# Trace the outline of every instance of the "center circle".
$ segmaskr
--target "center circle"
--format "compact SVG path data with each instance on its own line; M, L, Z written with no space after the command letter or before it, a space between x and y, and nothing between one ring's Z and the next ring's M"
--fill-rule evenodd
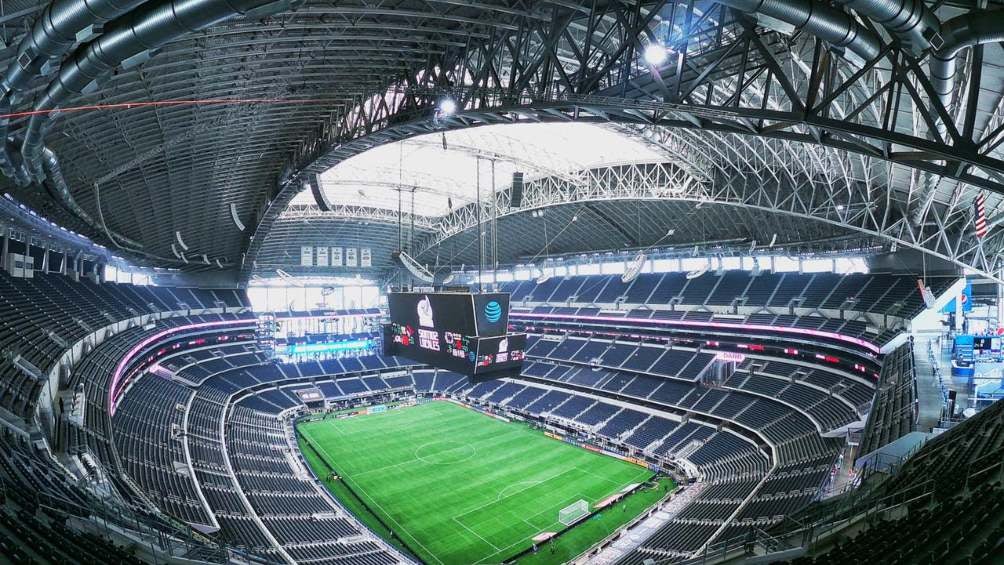
M453 440L441 440L427 443L420 446L415 450L415 457L421 461L430 464L441 465L458 463L473 458L476 453L476 449L469 444Z

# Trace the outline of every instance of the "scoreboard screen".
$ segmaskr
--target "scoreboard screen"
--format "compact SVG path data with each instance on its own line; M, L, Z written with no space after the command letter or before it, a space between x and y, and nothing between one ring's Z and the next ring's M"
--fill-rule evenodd
M490 337L504 335L508 327L509 295L505 293L485 293L481 294L461 293L402 293L388 294L388 304L392 323L406 324L416 328L426 328L447 331L467 336Z
M503 336L478 338L477 342L474 373L476 375L501 371L506 371L514 369L519 370L525 357L526 339L526 334L510 334Z
M404 292L388 294L388 303L391 323L384 330L385 353L406 357L419 362L471 376L492 373L518 371L522 364L526 342L526 334L507 334L509 303L509 295L504 293L491 293L477 294L457 292L422 293Z

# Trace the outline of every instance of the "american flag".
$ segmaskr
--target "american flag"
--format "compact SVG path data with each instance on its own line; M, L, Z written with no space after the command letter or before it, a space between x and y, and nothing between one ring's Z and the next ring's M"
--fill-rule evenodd
M976 236L981 239L985 237L989 230L987 222L985 200L985 195L981 193L976 196L974 203L975 208L974 223Z

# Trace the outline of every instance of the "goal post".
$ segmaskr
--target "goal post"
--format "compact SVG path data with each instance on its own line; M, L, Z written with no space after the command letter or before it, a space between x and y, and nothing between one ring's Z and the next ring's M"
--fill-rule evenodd
M581 520L589 514L589 505L586 500L580 499L574 503L559 510L558 517L558 521L565 526L570 526Z

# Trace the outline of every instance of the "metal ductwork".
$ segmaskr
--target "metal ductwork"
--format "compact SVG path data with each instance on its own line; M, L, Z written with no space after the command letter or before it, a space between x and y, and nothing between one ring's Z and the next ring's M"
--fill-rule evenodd
M196 31L252 10L262 13L261 8L276 5L274 0L166 0L148 5L111 23L102 35L79 49L76 55L62 65L60 72L34 106L36 113L31 117L25 130L21 151L23 162L17 172L42 182L47 175L54 188L53 193L63 205L99 232L104 232L112 239L133 247L143 247L139 243L109 231L97 222L75 202L64 178L56 154L43 146L44 133L49 121L49 113L56 110L69 99L84 92L94 81L110 73L128 59L157 48L188 33Z
M0 171L5 176L9 178L14 177L16 169L11 159L11 149L7 147L10 116L13 104L12 97L9 92L5 92L0 95L0 135L0 140L3 140L0 144Z
M815 0L717 0L723 4L745 13L763 15L791 25L797 30L817 37L836 47L853 54L863 62L875 58L880 51L881 43L878 37L863 27L847 13Z
M1004 10L968 13L944 22L941 26L940 38L941 47L932 53L929 68L929 73L933 88L944 106L949 108L955 87L958 70L955 58L965 49L977 45L1004 41ZM919 223L933 204L941 179L929 174L924 176L923 183L917 199L917 203L911 210L911 220ZM948 127L941 123L939 133L944 137Z
M94 220L92 216L78 205L72 195L62 173L57 157L51 149L43 146L42 153L42 158L49 180L47 185L51 194L70 211L98 232L107 234L109 238L126 246L139 249L143 247L143 245L108 229Z
M931 47L932 41L940 32L940 22L936 15L926 7L924 0L837 0L837 2L880 24L899 39L902 45L915 56L919 56L927 49Z
M49 111L54 111L71 98L82 93L97 80L107 75L130 58L158 48L171 41L238 15L275 3L273 0L166 0L147 5L111 23L102 35L77 51L77 55L63 64L60 72L34 106L34 110L41 113L32 116L27 126L22 151L24 165L36 178L42 174L39 160L44 134L43 127L49 120Z
M0 116L10 115L15 93L26 89L31 81L37 76L43 64L50 60L59 60L78 42L78 38L88 27L102 24L134 9L147 0L57 0L45 8L30 30L23 38L18 47L16 54L7 67L0 89ZM0 170L8 177L14 177L14 167L7 146L0 146ZM7 139L10 117L0 117L0 139Z
M934 89L945 106L949 105L954 88L957 71L956 58L959 53L966 48L982 44L1004 41L1004 9L995 11L973 12L959 16L945 22L941 27L941 47L932 53L929 72Z
M4 87L10 90L23 90L27 83L36 76L42 64L47 60L62 57L77 41L78 34L89 26L104 23L131 11L147 0L56 0L44 10L29 33L24 37L19 45L17 55L9 65L5 74Z

